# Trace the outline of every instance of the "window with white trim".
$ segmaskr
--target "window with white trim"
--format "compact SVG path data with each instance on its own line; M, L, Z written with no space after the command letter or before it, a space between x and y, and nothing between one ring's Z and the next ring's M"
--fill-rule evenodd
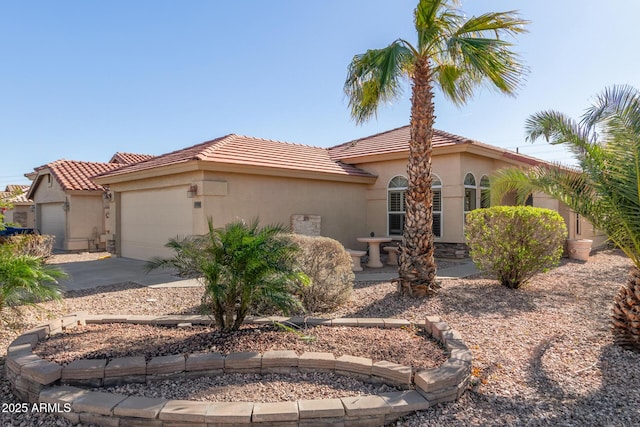
M490 207L490 181L487 175L483 175L480 181L480 208L486 208Z
M467 213L477 208L477 194L476 179L472 173L467 173L464 180L464 220L466 224L466 217Z
M391 236L400 236L403 234L406 210L405 209L406 203L405 199L408 186L408 182L406 178L402 176L396 176L389 182L388 189L388 234Z
M401 176L396 176L390 182L388 186L388 234L391 236L399 236L403 235L405 220L406 208L406 191L408 187L408 183L407 179ZM442 183L438 176L434 176L432 181L433 197L433 232L435 237L438 238L442 236L442 220L443 216L442 207Z
M438 238L442 237L442 217L443 219L442 210L442 182L438 177L434 175L432 183L433 199L433 232L435 237Z

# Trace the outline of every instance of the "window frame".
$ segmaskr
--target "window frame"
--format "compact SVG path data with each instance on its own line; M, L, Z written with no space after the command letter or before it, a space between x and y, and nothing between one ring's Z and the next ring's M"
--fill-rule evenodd
M406 191L408 188L408 179L402 175L396 175L391 178L387 184L387 193L386 212L387 236L393 236L402 237L404 229L404 221L406 213L405 205L406 201ZM401 215L401 227L402 231L398 234L391 234L391 220L390 222L391 215ZM392 193L400 193L400 201L402 210L396 211L392 211L390 206ZM406 182L406 186L391 186L392 184L397 178L402 178Z
M478 188L477 181L475 176L472 172L468 172L464 174L463 183L463 219L463 227L466 223L466 214L476 209L477 209L478 203L477 204ZM473 197L467 197L467 190L473 190ZM467 178L470 176L473 180L473 184L467 184ZM467 210L467 200L469 200L469 206L471 209ZM473 204L471 208L471 203Z
M408 188L408 179L402 175L394 175L389 181L387 185L386 218L387 228L387 235L393 237L402 237L404 230L404 218L406 214L406 209L404 209L406 201L406 191ZM438 175L433 174L432 179L432 190L439 190L439 200L440 210L435 210L435 196L434 199L434 205L432 205L432 214L434 218L439 214L439 228L436 233L435 227L433 230L435 240L438 240L442 238L444 227L443 223L444 221L443 196L442 192L443 186L442 181ZM390 215L403 215L401 222L402 230L401 234L392 234L390 224ZM402 211L392 211L390 208L390 196L392 192L397 192L401 193L401 201L403 209ZM396 178L401 178L405 180L407 185L405 186L397 186L391 187L391 185ZM436 186L433 182L437 182Z
M486 174L481 177L479 185L480 201L480 208L488 208L491 206L490 195L490 179ZM485 197L485 193L487 194Z

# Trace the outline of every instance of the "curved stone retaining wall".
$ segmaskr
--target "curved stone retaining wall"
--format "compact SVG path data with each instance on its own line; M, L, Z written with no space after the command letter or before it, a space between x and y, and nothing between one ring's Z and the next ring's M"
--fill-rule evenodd
M163 325L211 324L207 316L120 316L77 313L28 330L11 343L7 351L6 373L15 395L24 401L48 405L59 410L59 414L75 423L79 422L118 427L137 426L165 427L174 426L332 426L372 426L388 424L403 416L439 403L456 400L464 391L470 378L472 355L459 333L435 316L428 317L422 326L447 349L450 358L440 367L412 373L412 368L390 362L346 355L336 358L330 353L306 352L299 356L294 351L242 352L224 356L218 353L202 353L154 357L148 362L141 356L111 359L82 359L64 366L41 359L32 351L39 340L78 325L101 323L137 323ZM365 381L388 383L404 390L376 395L269 403L237 402L207 402L139 397L87 390L82 387L96 387L188 376L221 375L228 372L290 373L297 371L324 370L357 377ZM313 325L391 328L412 325L407 320L360 318L322 319L271 317L267 318L251 318L247 322L260 324L278 322Z

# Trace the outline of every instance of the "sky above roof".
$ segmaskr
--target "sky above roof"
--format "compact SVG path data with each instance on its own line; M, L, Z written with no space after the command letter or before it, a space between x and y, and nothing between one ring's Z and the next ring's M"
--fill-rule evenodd
M416 0L324 0L320 2L289 0L235 2L202 0L179 2L168 0L113 0L106 2L36 0L0 3L0 48L3 65L0 69L0 142L4 150L0 162L0 185L28 183L24 175L39 166L60 159L106 162L118 151L158 155L233 133L302 144L327 147L406 125L409 121L410 91L408 86L400 99L379 109L378 117L359 127L350 119L348 106L342 89L351 57L370 48L381 48L400 37L415 41L412 18ZM596 1L592 0L466 0L461 7L470 16L489 11L519 10L522 17L531 21L529 33L518 37L516 48L531 71L515 99L482 88L466 107L458 108L436 94L436 129L545 159L570 162L570 155L559 147L524 141L524 122L530 114L551 108L578 117L597 93L615 83L640 87L640 55L635 54L635 30L640 12L640 2L625 0Z

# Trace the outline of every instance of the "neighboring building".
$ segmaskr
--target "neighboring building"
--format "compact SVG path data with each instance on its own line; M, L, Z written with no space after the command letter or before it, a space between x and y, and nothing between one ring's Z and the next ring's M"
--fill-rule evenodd
M27 198L27 193L29 189L29 185L9 185L5 187L5 191L0 193L0 199L4 200L12 205L12 208L7 209L3 207L4 223L11 224L16 224L22 227L31 228L35 228L35 218L33 201Z
M108 209L109 205L104 187L95 183L92 179L96 175L123 167L122 159L127 157L120 156L118 161L107 163L66 160L58 160L36 168L31 175L33 182L27 195L35 204L36 229L41 233L55 236L54 248L74 251L99 250L106 250L109 230L106 226L109 214ZM147 159L153 156L142 156ZM124 156L132 156L126 152ZM118 152L112 159L117 158Z
M342 144L328 149L242 136L233 134L103 173L93 180L108 189L111 215L105 226L112 234L107 239L116 241L115 250L119 256L140 259L171 254L163 245L172 237L205 233L209 217L218 228L237 218L248 220L259 217L261 224L281 223L295 228L320 230L320 234L337 239L348 248L365 249L356 239L370 234L391 236L400 242L404 223L404 192L407 186L406 167L408 156L409 126L400 128ZM490 173L504 167L540 164L539 160L448 133L436 130L433 141L434 230L438 256L465 256L464 221L466 212L487 205ZM590 228L572 229L576 217L556 201L536 194L533 205L555 208L564 216L569 226L570 238L592 238L595 234Z

